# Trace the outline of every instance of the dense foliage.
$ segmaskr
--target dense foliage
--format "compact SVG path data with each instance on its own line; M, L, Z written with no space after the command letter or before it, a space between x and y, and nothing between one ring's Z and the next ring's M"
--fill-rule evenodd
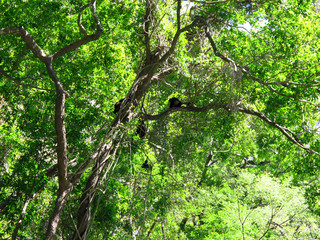
M275 1L257 0L184 1L158 0L11 0L0 3L0 239L248 239L320 239L320 192L319 188L320 152L319 120L320 62L320 30L319 5L318 1L282 0ZM183 103L181 107L169 108L169 98L178 97ZM145 124L146 136L138 136L137 129L140 124ZM114 113L114 104L123 99L119 112Z

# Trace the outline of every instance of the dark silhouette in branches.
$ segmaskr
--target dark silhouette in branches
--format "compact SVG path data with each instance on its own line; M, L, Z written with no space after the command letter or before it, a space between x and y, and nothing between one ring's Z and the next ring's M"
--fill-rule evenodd
M145 137L147 129L143 121L142 121L137 128L136 132L137 136L138 134L141 140L142 139Z

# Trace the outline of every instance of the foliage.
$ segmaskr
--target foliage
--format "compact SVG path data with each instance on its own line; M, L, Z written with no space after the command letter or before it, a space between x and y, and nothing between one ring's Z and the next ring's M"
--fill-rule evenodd
M57 239L252 239L320 239L319 227L320 204L319 181L319 94L320 24L317 1L284 0L280 1L160 1L156 0L134 1L59 0L29 1L13 0L0 3L0 189L0 236L4 239L32 239L36 238ZM141 139L136 134L137 126L143 121L147 125L147 136ZM182 107L169 109L168 100L176 96L184 103ZM114 114L114 104L125 97L119 113ZM147 159L150 169L140 168Z

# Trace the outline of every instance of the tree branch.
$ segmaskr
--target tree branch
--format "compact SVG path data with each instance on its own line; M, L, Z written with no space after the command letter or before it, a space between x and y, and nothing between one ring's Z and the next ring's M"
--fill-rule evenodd
M302 142L299 139L292 131L285 127L280 126L280 125L266 117L264 114L250 110L239 107L238 110L240 112L255 116L256 116L261 119L265 122L281 131L283 135L285 135L288 140L289 140L301 148L305 150L309 153L311 154L314 153L318 155L320 155L317 151L316 153L315 151L304 146Z
M26 30L22 27L17 27L19 28L10 28L0 29L0 35L17 35L21 37L28 47L29 47L36 57L38 57L42 62L46 62L47 61L47 57L46 55L36 42Z
M84 33L85 37L81 39L76 41L69 45L64 47L54 54L52 55L52 59L53 61L69 52L74 50L92 41L99 39L103 30L100 22L96 13L96 0L93 0L89 5L93 6L92 7L92 14L95 22L97 26L96 32L95 33L91 35L87 35L86 31L82 25L81 26L81 22L79 26L79 22L81 17L81 12L79 13L78 22L79 27L81 32ZM80 11L83 10L88 7L88 4L83 7L82 7Z
M81 32L85 35L83 36L87 36L87 32L86 30L81 23L81 20L82 12L92 4L90 3L89 3L85 5L81 7L81 8L78 15L78 21L77 21L79 28L80 32Z
M203 107L196 107L192 106L186 107L179 107L171 108L164 112L160 114L156 115L150 115L146 114L139 116L141 119L148 120L156 120L161 119L170 114L176 112L206 112L210 110L223 109L230 112L231 111L236 111L255 116L259 118L270 125L271 126L277 129L290 141L301 148L305 150L310 154L316 153L314 154L320 155L319 153L305 146L293 132L287 128L280 125L266 117L264 114L247 109L237 105L223 104L213 104L215 105L210 105Z
M195 20L195 21L183 28L176 31L175 35L172 41L171 46L167 52L163 55L159 61L159 63L162 63L166 61L171 55L174 51L180 36L183 32L185 32L194 27L198 24L198 20Z
M307 103L315 106L317 105L306 100L297 98L300 93L304 91L307 87L312 87L319 86L319 84L305 84L301 83L299 84L291 82L275 82L269 83L262 81L251 74L247 66L242 66L234 62L232 59L225 56L219 52L214 41L213 40L209 32L209 27L207 23L204 19L200 19L205 25L205 33L213 49L215 55L220 58L224 61L228 63L230 63L234 65L236 72L238 69L249 77L254 81L266 87L273 92L281 96L289 98L292 98L298 101ZM290 84L300 85L306 87L304 89L300 91L295 93L294 95L290 95L284 94L280 92L270 85L275 85L275 84L287 87Z
M144 28L145 44L146 58L148 62L150 61L151 57L151 53L150 38L150 34L149 30L151 19L151 2L150 0L146 0L145 14L144 17Z
M23 85L22 80L19 79L19 80L12 77L5 72L7 71L4 71L1 67L0 69L0 73L4 75L7 78L13 81L18 85L19 85L23 87L28 87L37 89L45 91L53 91L50 89L45 89L29 84L24 84ZM28 77L26 78L30 78L32 77Z
M193 0L193 2L195 2L205 4L210 4L223 3L228 2L233 0L227 0L213 1L207 1Z
M177 3L177 30L179 31L181 28L181 0L178 0Z

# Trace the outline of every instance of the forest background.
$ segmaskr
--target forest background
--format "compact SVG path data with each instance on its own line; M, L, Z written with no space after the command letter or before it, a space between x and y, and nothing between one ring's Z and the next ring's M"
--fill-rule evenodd
M0 239L310 239L320 239L320 192L319 188L320 150L319 137L320 43L319 1L282 0L270 1L264 0L176 1L164 0L16 0L2 1L0 8ZM184 105L170 108L168 100L174 98L180 99Z

